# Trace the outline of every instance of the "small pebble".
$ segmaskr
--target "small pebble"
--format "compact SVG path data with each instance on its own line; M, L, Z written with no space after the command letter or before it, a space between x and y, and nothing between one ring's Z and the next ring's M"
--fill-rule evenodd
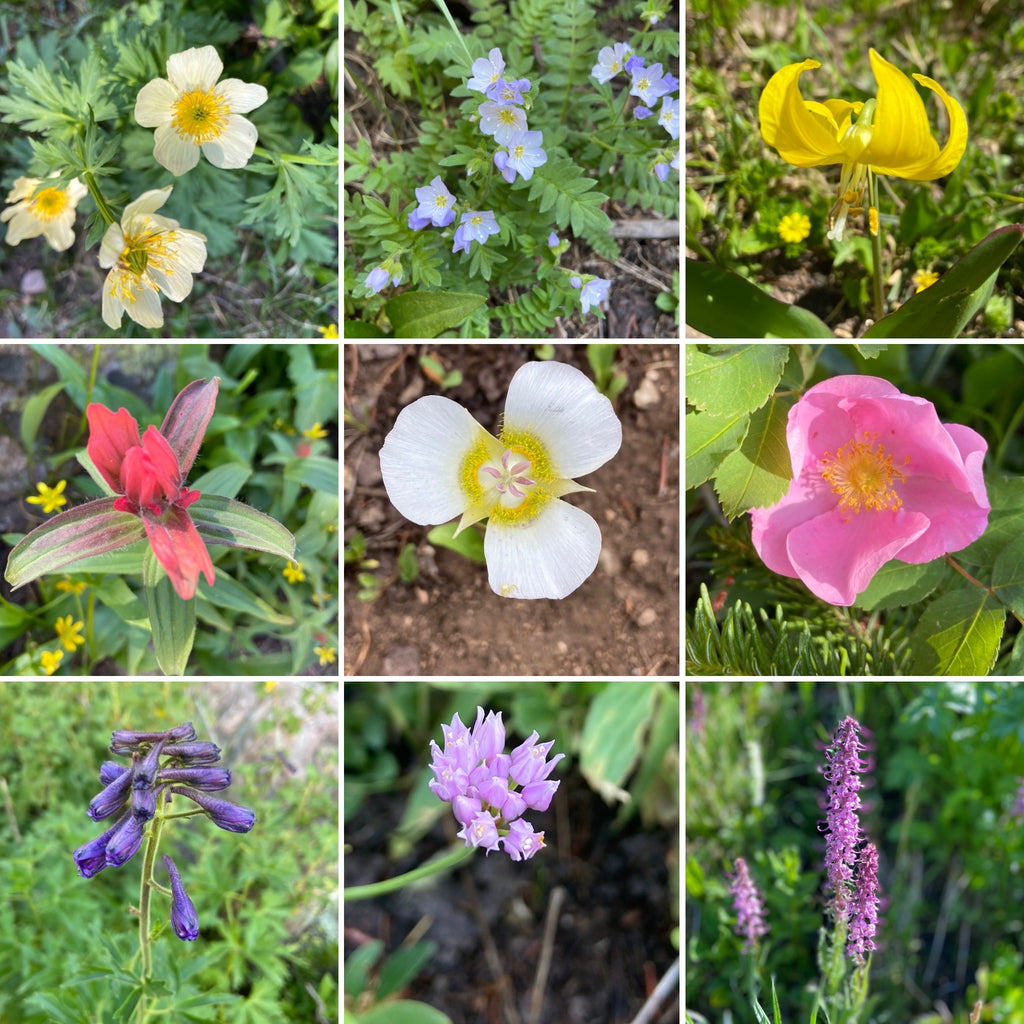
M639 570L647 567L650 562L650 557L648 552L644 549L638 548L631 554L631 563L634 568Z
M656 610L652 608L646 608L637 616L637 625L642 628L646 628L654 624L658 618L658 614Z
M633 393L632 398L633 404L640 409L650 408L658 404L661 399L661 394L649 371Z

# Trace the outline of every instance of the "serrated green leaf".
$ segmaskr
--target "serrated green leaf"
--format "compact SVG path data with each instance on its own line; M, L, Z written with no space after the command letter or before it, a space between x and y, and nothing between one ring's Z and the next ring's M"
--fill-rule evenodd
M469 315L486 303L486 297L472 293L433 292L405 292L389 299L385 304L385 309L394 329L394 336L398 338L434 338L443 332L456 326Z
M714 416L730 416L735 414L751 412L763 406L780 381L789 355L788 347L783 345L737 345L717 348L710 354L691 346L686 347L686 403Z
M1024 616L1024 536L1020 534L1021 524L1020 517L1016 517L1014 524L1016 528L1016 537L1005 546L993 563L991 585L1000 600L1020 616Z
M929 604L924 610L911 636L913 656L913 672L922 676L945 675L983 676L990 671L998 655L1006 614L1005 608L991 594L980 588L968 586L945 594Z
M698 486L713 476L724 458L738 450L749 427L750 417L745 413L738 413L732 416L715 416L699 412L688 412L685 417L685 429L686 455L685 478L687 489Z
M859 595L854 603L857 607L872 611L912 605L924 599L941 581L947 570L946 564L940 559L921 564L909 564L895 559L886 563L875 575L866 589Z
M724 459L718 468L715 478L715 488L727 518L733 519L754 507L771 507L787 492L792 479L791 461L786 438L786 423L791 400L773 396L763 407L752 414L748 431L739 449Z

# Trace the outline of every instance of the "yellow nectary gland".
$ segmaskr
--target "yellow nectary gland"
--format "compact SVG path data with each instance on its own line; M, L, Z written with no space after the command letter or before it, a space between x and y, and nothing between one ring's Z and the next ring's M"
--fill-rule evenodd
M819 466L822 477L839 497L839 510L859 513L862 509L879 510L897 510L903 503L894 487L894 481L905 482L905 475L892 464L892 457L881 444L871 444L877 434L866 434L864 440L851 440L834 454L825 451ZM910 456L906 456L904 464L910 463Z
M482 438L471 447L460 467L460 484L472 507L483 508L491 522L509 526L524 523L534 518L551 497L542 487L543 482L551 478L551 464L545 448L536 438L524 432L503 432L500 439L501 455L496 457L494 446Z
M199 90L184 93L173 105L173 124L179 136L199 145L218 139L223 133L227 126L230 109L228 103L211 90Z
M30 201L33 214L41 220L51 220L57 217L67 208L69 199L68 194L63 190L52 188L47 188L42 191Z

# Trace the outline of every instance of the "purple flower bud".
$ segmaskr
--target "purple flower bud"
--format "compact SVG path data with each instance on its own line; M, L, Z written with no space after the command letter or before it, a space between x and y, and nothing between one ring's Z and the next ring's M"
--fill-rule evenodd
M653 110L641 105L639 105L634 108L633 113L635 119L642 120L648 118L653 114Z
M211 742L204 741L171 744L164 747L163 752L164 757L171 757L181 761L188 765L194 765L213 764L220 759L220 748Z
M510 822L509 833L501 839L505 850L513 861L527 860L534 856L537 851L544 847L544 832L536 833L530 824L522 819Z
M502 752L505 742L505 729L502 719L502 713L489 712L485 719L483 708L478 706L478 714L472 733L472 738L476 743L479 757L486 761L492 759Z
M487 853L499 848L499 838L494 817L486 811L482 811L457 834L465 840L467 846L477 847L482 846Z
M163 739L170 743L175 743L194 740L197 735L192 722L186 722L171 729L161 732L142 732L131 730L116 730L112 733L111 752L121 754L129 753L140 744L144 743L151 744Z
M119 826L110 838L106 847L106 865L118 867L125 863L138 851L143 837L145 822L129 813L119 820Z
M847 949L848 955L858 963L864 963L864 952L870 952L876 948L873 940L876 932L879 900L878 893L878 849L872 844L868 843L860 851L857 864L857 879L850 918Z
M104 819L124 808L127 801L133 774L126 769L120 767L120 773L96 796L91 801L87 812L90 818L97 821ZM105 761L105 766L114 763ZM101 769L101 782L104 774Z
M187 768L161 768L156 776L158 782L186 785L207 792L215 792L229 787L231 783L231 771L222 767L189 767Z
M746 953L756 946L757 940L769 930L764 918L764 910L763 901L750 875L744 858L736 858L735 865L736 873L729 890L734 898L734 909L737 916L737 923L734 930L737 934L745 937L743 949Z
M452 803L453 811L455 816L460 823L467 825L481 812L482 804L480 799L463 795L455 797Z
M514 781L522 785L546 779L556 765L565 755L560 753L547 763L544 759L553 745L553 740L537 746L538 733L534 730L529 738L521 745L513 749L510 774Z
M137 751L133 753L132 790L148 790L152 787L159 764L159 760L166 741L162 738L150 748L145 757L140 757Z
M522 797L529 808L540 811L546 811L550 805L552 798L560 783L556 781L537 781L526 785L522 791Z
M870 767L861 759L860 752L865 748L858 737L861 727L852 717L846 717L837 727L832 745L826 753L827 765L821 770L828 784L826 791L827 807L825 825L827 829L825 862L827 887L833 892L832 905L838 918L846 918L856 849L860 836L860 827L857 815L860 808L860 790L863 784L858 775Z
M101 835L86 843L74 851L73 856L80 875L85 878L91 878L107 866L106 852L107 846L111 838L118 830L125 819L122 818Z
M183 885L177 868L172 859L164 854L163 859L170 878L172 894L171 913L171 923L174 931L178 938L184 941L193 941L198 937L199 931L198 917L194 906Z
M250 809L208 795L185 786L171 786L171 793L182 795L192 800L208 813L215 824L222 829L238 833L246 833L252 829L256 820L255 813Z
M152 789L133 789L131 796L131 807L133 815L141 821L149 821L156 813L156 792Z
M560 243L558 235L553 231L549 235L547 243L549 248L553 248L557 247Z
M102 763L99 775L99 780L104 786L108 786L114 781L129 771L126 767L115 762L107 760Z
M364 286L369 290L375 293L379 293L388 283L390 279L388 272L383 267L379 266L368 272L364 281Z

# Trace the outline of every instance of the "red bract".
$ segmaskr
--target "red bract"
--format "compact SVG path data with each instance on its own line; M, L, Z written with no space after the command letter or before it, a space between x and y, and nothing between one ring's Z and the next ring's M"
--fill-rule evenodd
M160 430L150 425L140 438L137 420L124 407L114 412L97 403L90 403L86 410L90 431L87 453L106 483L119 497L114 504L115 510L140 516L154 553L182 600L194 597L200 573L212 587L215 577L209 554L186 509L200 497L199 491L187 489L183 483L194 460L216 402L218 380L208 381L195 381L182 390L173 402Z

